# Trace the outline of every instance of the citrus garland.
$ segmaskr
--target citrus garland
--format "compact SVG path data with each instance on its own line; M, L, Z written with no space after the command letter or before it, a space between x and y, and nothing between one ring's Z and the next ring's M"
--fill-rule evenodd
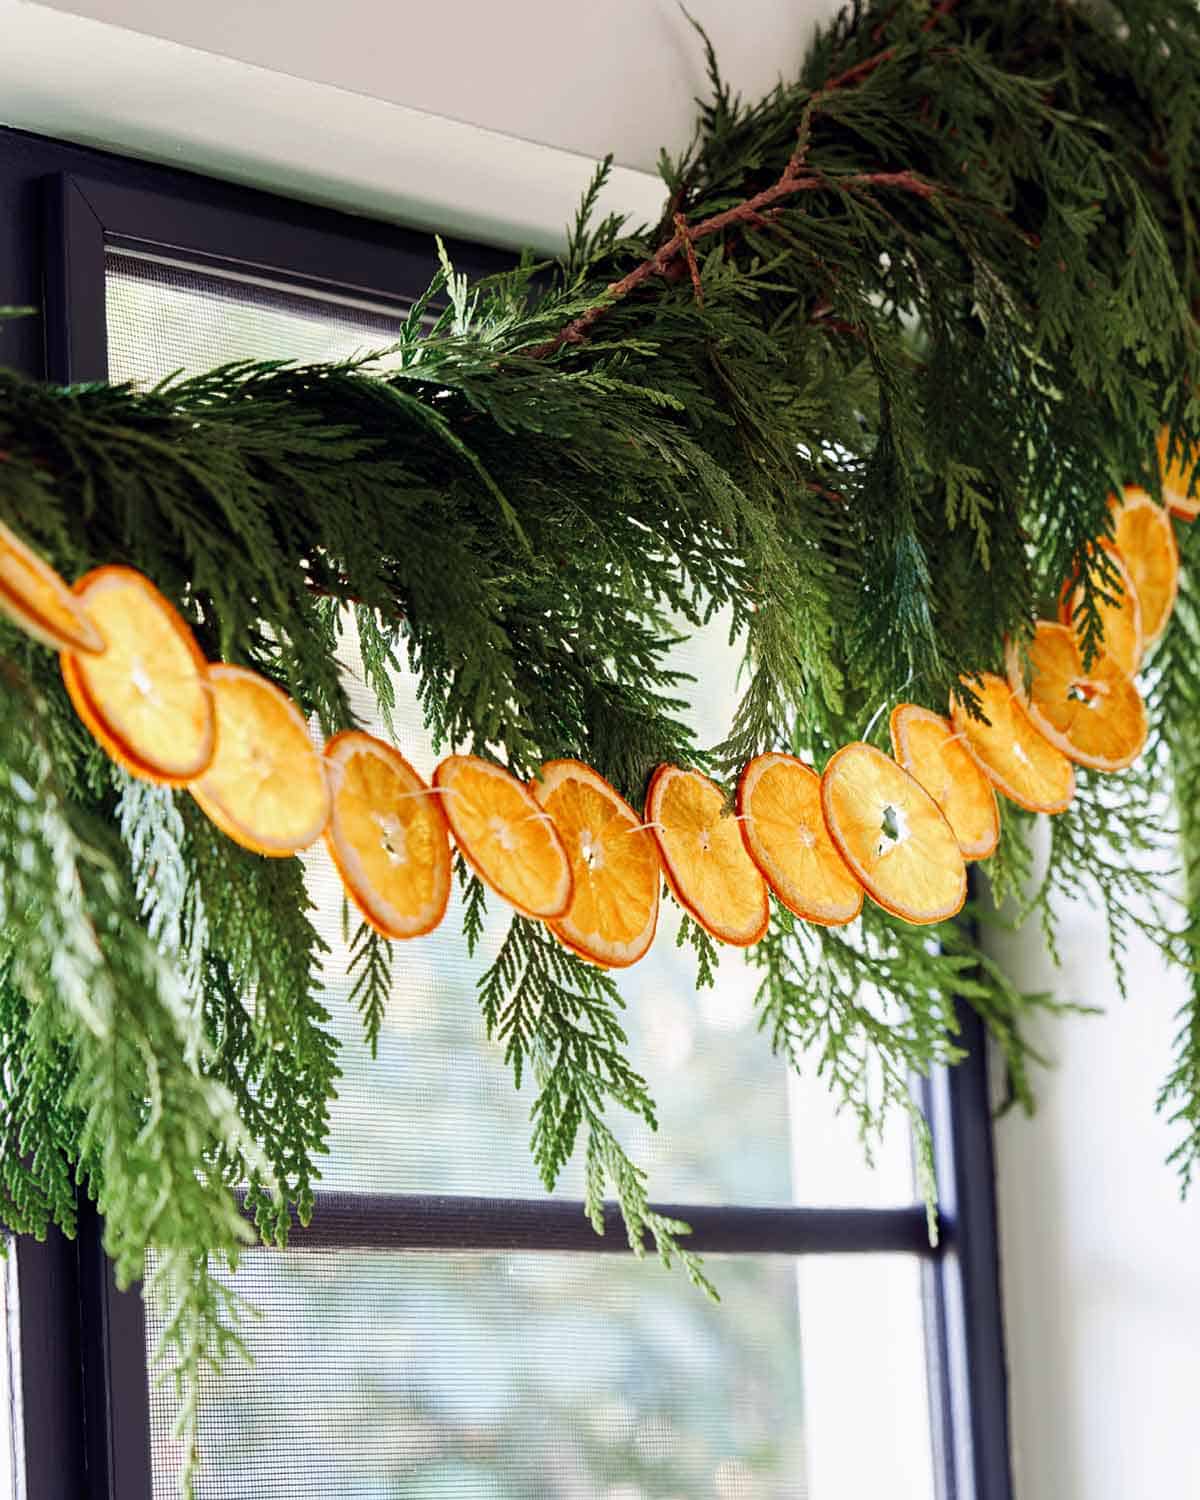
M323 836L349 896L372 927L391 940L429 934L446 915L451 879L451 840L473 871L521 915L543 921L566 947L597 966L627 967L646 955L655 934L662 877L682 907L719 942L749 948L768 931L770 889L797 917L842 926L858 916L864 895L910 924L935 924L958 914L967 895L966 863L990 856L1000 839L996 790L1029 811L1062 812L1073 798L1075 764L1110 773L1132 765L1147 738L1146 711L1133 675L1167 623L1177 592L1178 558L1170 517L1195 519L1180 462L1163 479L1166 508L1137 486L1110 498L1114 539L1100 541L1112 568L1112 590L1100 613L1100 640L1085 647L1076 624L1084 611L1074 579L1063 583L1057 621L1038 621L1025 648L1009 642L1004 679L984 673L951 702L949 719L913 703L898 703L890 717L891 757L862 740L836 750L820 776L796 756L758 755L742 771L733 815L719 786L696 770L662 764L650 778L643 818L593 769L573 759L548 762L530 786L496 764L468 754L447 756L427 782L393 747L362 731L340 733L318 750L299 709L278 686L243 666L207 662L178 612L145 576L123 565L94 568L70 586L0 522L0 607L34 639L59 649L62 675L75 711L103 749L135 778L186 788L222 833L260 856L291 857Z
M254 1240L280 1247L315 1214L343 1052L329 1000L326 946L291 848L322 836L363 920L343 923L338 1011L357 1011L374 1054L396 1001L395 945L443 922L452 883L466 950L487 949L474 989L480 1029L529 1103L529 1154L548 1192L578 1163L586 1216L603 1233L614 1201L631 1252L653 1252L711 1294L702 1260L621 1140L628 1122L659 1125L652 1085L634 1065L619 974L649 950L668 894L685 912L672 937L693 951L697 989L715 983L720 938L749 957L754 1021L780 1065L820 1079L869 1154L898 1110L911 1119L917 1184L936 1233L933 1146L912 1080L958 1061L984 1029L1016 1104L1033 1109L1031 1024L1073 1002L1023 989L958 920L970 860L986 860L990 892L1017 921L1035 914L1053 951L1063 897L1092 901L1107 922L1109 979L1124 992L1135 938L1153 945L1186 986L1157 1107L1178 1139L1170 1156L1185 1189L1200 1170L1200 537L1185 521L1200 508L1200 16L1191 0L1121 0L1107 7L866 0L817 30L794 77L760 100L738 101L708 48L709 89L693 142L659 161L667 199L656 223L632 227L599 212L599 166L559 257L471 282L446 256L384 350L339 362L242 361L157 385L56 386L0 369L0 513L37 552L0 545L0 596L64 662L14 632L0 649L9 730L1 763L0 1220L18 1235L75 1230L80 1188L94 1197L119 1285L141 1279L162 1312L158 1362L177 1393L181 1493L194 1494L205 1371L239 1348L236 1258ZM433 744L475 754L417 766L359 729L336 649L341 619L355 621L364 689L386 723L403 661ZM686 714L677 644L718 617L743 649L726 735L701 746ZM36 339L17 326L19 362L36 368Z

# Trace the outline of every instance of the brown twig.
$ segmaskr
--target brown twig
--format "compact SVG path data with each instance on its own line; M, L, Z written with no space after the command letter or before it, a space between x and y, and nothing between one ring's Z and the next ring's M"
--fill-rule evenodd
M794 193L828 188L878 186L909 192L927 199L936 195L938 188L911 171L862 173L832 179L804 170L808 146L807 123L823 96L858 83L895 55L895 47L888 47L822 84L810 97L798 135L798 142L777 182L734 207L689 229L682 213L684 193L678 188L668 206L669 222L674 223L675 233L657 251L624 277L607 287L607 298L571 321L553 338L525 352L526 358L541 359L554 354L566 345L582 343L596 324L614 304L655 276L667 274L681 253L686 259L701 307L703 299L694 247L695 241L741 222L763 227L780 211L774 206ZM940 0L921 27L927 32L955 8L959 0Z
M848 321L829 318L811 320L812 326L820 331L838 334L844 334L859 338L863 337L863 329L858 325Z
M744 222L758 222L764 211L797 192L875 187L899 190L927 200L936 196L940 188L910 170L855 173L833 179L817 173L796 175L792 166L794 155L780 180L745 201L715 215L682 233L677 229L674 236L621 280L608 285L606 302L598 303L570 322L549 341L524 352L527 358L540 359L553 354L566 345L582 343L596 322L619 301L656 275L664 275L673 262L694 242Z
M693 287L696 301L699 307L704 308L704 295L698 263L692 239L684 215L677 211L674 215L676 235L682 242Z
M891 60L895 54L895 47L888 47L880 52L862 60L822 85L819 94L826 94L856 83L873 72L884 63Z
M366 602L362 597L344 592L339 589L324 586L313 580L305 579L305 585L306 591L315 597L332 599L340 603L363 606ZM340 577L336 580L340 584L347 584L348 580Z
M895 56L895 47L888 47L856 64L822 85L818 92L822 95L858 82ZM959 0L941 0L922 24L921 31L928 32L944 17L955 9ZM877 30L874 35L877 40L883 32Z
M839 492L830 489L815 481L807 480L805 484L807 489L830 501L844 506L846 502L845 496Z

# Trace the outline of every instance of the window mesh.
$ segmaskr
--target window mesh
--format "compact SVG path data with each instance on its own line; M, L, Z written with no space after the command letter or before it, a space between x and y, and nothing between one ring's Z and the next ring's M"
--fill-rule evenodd
M724 1303L715 1310L681 1276L607 1255L458 1255L359 1251L251 1252L236 1276L238 1291L266 1315L250 1332L256 1365L211 1381L204 1400L202 1500L273 1495L559 1497L775 1500L807 1494L799 1422L801 1365L795 1261L747 1257L713 1260ZM906 1131L891 1132L870 1172L849 1119L835 1116L822 1083L789 1077L754 1026L755 969L739 954L725 956L715 990L695 992L692 963L673 946L675 911L668 905L652 955L621 978L634 1062L654 1083L661 1133L622 1120L622 1136L661 1201L889 1205L913 1198ZM322 846L304 856L321 932L330 946L327 997L343 1070L322 1186L364 1192L543 1196L528 1154L530 1086L518 1095L480 1021L474 986L508 919L494 899L481 952L467 958L457 896L437 933L396 950L394 992L373 1063L348 1000L340 882ZM391 316L112 251L107 268L110 378L145 383L243 358L339 359L385 347L396 325ZM930 1493L916 1263L896 1294L896 1354L905 1370L904 1390L881 1398L873 1453L892 1468L916 1465L919 1482L894 1494ZM677 665L700 679L691 716L702 744L724 734L735 702L737 657L721 619L679 648ZM436 763L409 675L399 674L394 722L396 744L426 777ZM156 1498L173 1494L172 1406L165 1390L151 1399ZM359 670L352 626L339 647L352 701L366 726L382 734ZM582 1196L581 1170L572 1165L558 1193ZM149 1341L160 1331L149 1308Z
M578 1500L591 1496L797 1500L804 1496L794 1270L786 1259L730 1259L713 1262L725 1301L716 1308L675 1274L594 1254L430 1255L345 1251L279 1255L249 1253L236 1280L266 1316L249 1332L255 1366L230 1371L203 1406L202 1435L207 1461L199 1490L205 1500L255 1500L284 1495L356 1497L488 1497L497 1500ZM170 1494L172 1452L160 1445L155 1494Z

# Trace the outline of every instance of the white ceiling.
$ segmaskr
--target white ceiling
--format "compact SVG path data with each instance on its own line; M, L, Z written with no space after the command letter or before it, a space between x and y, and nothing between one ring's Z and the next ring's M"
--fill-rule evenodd
M619 163L601 207L643 223L658 216L663 194L654 170L660 145L679 152L692 136L697 95L707 92L701 43L675 0L610 0L586 6L575 0L459 0L453 9L405 0L24 0L0 0L0 123L188 168L355 212L503 243L553 251L598 158L611 150ZM711 34L730 83L750 98L795 72L817 16L833 12L831 0L691 0L688 6Z

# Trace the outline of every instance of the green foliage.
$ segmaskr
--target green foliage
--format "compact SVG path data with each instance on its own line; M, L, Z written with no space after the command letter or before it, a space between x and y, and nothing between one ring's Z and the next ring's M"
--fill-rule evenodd
M856 1120L860 1137L869 1157L878 1143L891 1108L898 1107L910 1116L916 1133L918 1166L930 1211L931 1238L935 1237L932 1151L927 1126L913 1092L916 1077L936 1065L951 1065L962 1056L953 1039L959 1027L954 1012L954 998L972 984L973 954L942 953L925 930L902 925L875 907L868 907L860 929L827 928L801 923L778 908L768 937L753 952L764 974L758 994L759 1027L767 1033L774 1051L800 1071L814 1062L817 1073Z
M1177 877L1183 888L1187 914L1172 934L1176 957L1185 965L1190 977L1189 996L1179 1013L1172 1066L1159 1094L1158 1106L1180 1133L1172 1155L1186 1193L1200 1168L1200 733L1200 620L1195 583L1200 556L1196 533L1191 529L1181 538L1183 569L1180 597L1172 624L1156 658L1156 682L1151 706L1169 771L1184 863Z
M234 1096L216 1076L199 1001L184 962L169 963L145 922L144 897L112 821L97 818L69 796L43 730L49 705L18 669L5 662L0 673L0 702L6 725L4 758L0 771L0 831L6 854L0 865L0 928L3 938L4 1050L14 1065L6 1108L2 1179L13 1228L41 1235L52 1217L70 1232L75 1222L66 1170L73 1165L105 1217L105 1245L123 1286L142 1275L146 1247L154 1245L172 1270L174 1325L192 1327L205 1350L218 1347L230 1334L217 1324L201 1275L208 1253L232 1258L251 1234L221 1176L220 1158L233 1152L274 1192L273 1173ZM181 1417L185 1477L194 1465L194 1411Z
M347 971L353 980L349 1001L356 1005L363 1018L364 1034L373 1059L377 1057L379 1036L391 988L391 952L387 940L364 920L359 925L351 945L351 955Z
M689 1226L654 1211L649 1205L645 1173L632 1162L604 1116L609 1102L623 1107L657 1130L656 1111L645 1079L632 1068L624 1054L629 1042L618 1016L624 1001L608 973L565 949L538 923L516 916L494 962L480 980L480 1001L489 1037L501 1042L518 1090L529 1068L539 1092L532 1109L532 1153L546 1188L552 1191L564 1166L574 1153L581 1129L585 1136L585 1206L596 1233L604 1233L604 1192L611 1183L624 1219L630 1248L641 1257L648 1237L666 1267L678 1259L693 1283L715 1297L717 1292L701 1270L699 1258L679 1242Z
M681 919L676 939L676 948L690 946L695 952L697 965L696 982L697 989L714 986L716 982L719 952L716 942L701 925L685 913Z
M468 285L446 258L387 354L333 366L237 363L140 392L126 387L49 388L0 371L0 516L71 578L101 560L141 567L180 608L206 651L270 674L329 732L354 723L336 653L339 610L354 609L366 676L386 719L396 664L412 668L434 740L502 758L522 776L559 754L585 759L637 803L656 763L700 764L729 776L752 754L787 746L820 765L836 745L881 730L899 694L939 708L961 674L997 667L1005 635L1021 635L1078 573L1085 647L1097 642L1109 490L1127 480L1158 488L1153 439L1163 421L1181 445L1200 440L1197 216L1200 20L1189 0L1121 0L1105 6L914 2L853 7L816 38L797 79L748 104L730 93L708 48L712 94L688 149L661 162L668 201L659 225L634 229L594 214L607 163L589 188L563 258ZM76 1175L101 1204L121 1278L139 1275L147 1248L172 1311L163 1357L180 1390L184 1448L194 1463L194 1385L203 1362L236 1347L236 1311L207 1255L234 1257L247 1232L234 1187L271 1243L311 1212L338 1066L321 999L323 959L297 862L246 855L213 830L186 795L140 785L113 771L73 716L49 654L0 624L0 1064L0 1212L15 1230L72 1229ZM916 931L871 908L848 932L809 928L778 911L761 946L760 1021L778 1053L825 1076L871 1146L892 1108L920 1119L912 1079L957 1056L954 1000L974 1006L1003 1050L1014 1099L1031 1104L1025 1017L1048 997L1022 995L959 926ZM1118 779L1082 778L1078 803L1053 824L1047 870L1025 901L1052 940L1058 898L1082 893L1106 909L1118 967L1132 926L1200 973L1200 632L1191 534L1180 609L1146 676L1153 730L1143 767ZM589 1215L601 1227L603 1192L615 1191L631 1241L704 1276L613 1133L611 1105L654 1123L649 1085L630 1067L613 983L518 917L480 987L483 1016L517 1078L533 1078L532 1150L549 1187L583 1137ZM746 653L741 702L723 745L696 746L680 715L687 683L668 658L673 642L720 610ZM1200 1165L1200 988L1185 1011L1161 1105L1178 1124L1184 1182ZM355 1000L374 1048L389 990L388 945L362 927L350 950ZM1027 890L1035 865L1035 821L1008 808L991 875L1001 898ZM1184 848L1187 916L1163 904L1173 794ZM460 861L468 946L483 935L484 888ZM701 984L713 980L715 945L687 921Z

